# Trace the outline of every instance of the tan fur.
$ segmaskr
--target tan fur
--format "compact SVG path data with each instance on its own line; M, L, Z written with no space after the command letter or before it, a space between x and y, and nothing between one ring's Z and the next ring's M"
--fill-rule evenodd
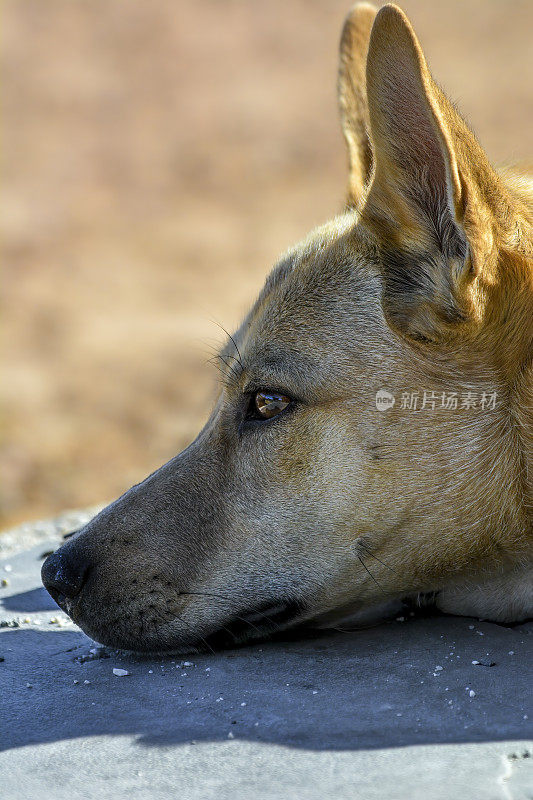
M342 126L349 154L349 180L348 205L358 206L361 202L370 180L373 164L373 156L369 133L368 107L366 101L366 64L370 34L377 10L370 3L357 3L347 17L343 27L340 45L338 86L339 107Z
M223 385L217 407L202 434L186 451L120 499L64 547L66 556L82 550L98 563L79 601L70 608L74 618L96 639L137 649L168 649L192 646L264 603L301 601L301 610L289 622L345 616L391 599L438 591L440 607L459 613L474 613L500 620L522 619L533 613L531 586L533 554L533 194L531 180L515 170L496 172L462 119L433 81L411 25L398 7L386 6L377 13L366 4L352 9L342 34L339 85L341 115L350 161L347 212L312 233L282 258L246 319L221 354ZM497 392L495 408L426 408L416 412L402 407L401 393L435 391L435 395ZM257 389L277 390L295 400L289 411L268 422L247 423L245 409ZM384 388L398 399L387 411L376 410L376 393ZM99 598L109 597L115 614L102 616ZM137 576L134 592L126 577L133 567ZM253 626L234 638L254 637Z

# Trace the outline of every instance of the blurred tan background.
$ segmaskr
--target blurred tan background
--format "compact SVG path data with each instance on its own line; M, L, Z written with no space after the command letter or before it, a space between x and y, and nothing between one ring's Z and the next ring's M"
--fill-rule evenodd
M230 330L236 326L279 252L340 208L345 182L345 152L338 125L335 93L337 42L349 0L189 0L77 0L5 0L3 24L3 159L2 382L3 428L0 527L111 499L185 447L203 423L215 393L215 371L206 361L223 336L214 319ZM530 90L533 17L532 0L406 0L403 4L419 35L435 75L461 107L494 161L531 156L532 123Z

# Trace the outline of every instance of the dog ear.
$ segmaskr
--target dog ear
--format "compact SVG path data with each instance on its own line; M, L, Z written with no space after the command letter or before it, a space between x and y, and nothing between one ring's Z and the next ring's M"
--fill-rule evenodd
M505 193L476 139L431 77L422 50L407 18L397 6L386 5L377 14L371 33L367 63L367 91L371 135L375 162L374 178L360 219L376 234L384 276L384 309L390 321L415 337L432 340L456 327L457 322L471 320L482 292L479 283L482 271L494 253L494 204L499 204Z
M343 133L348 147L349 179L347 203L348 207L358 207L371 176L373 161L372 150L368 132L369 126L368 109L366 97L366 63L370 34L377 11L370 3L361 2L356 4L346 18L341 36L338 81L338 101Z

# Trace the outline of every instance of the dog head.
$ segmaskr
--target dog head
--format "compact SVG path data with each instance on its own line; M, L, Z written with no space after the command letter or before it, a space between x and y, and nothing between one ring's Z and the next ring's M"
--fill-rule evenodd
M106 644L138 650L169 651L243 641L312 618L326 618L413 593L438 590L459 575L469 575L518 558L531 546L531 421L524 410L533 402L531 373L532 325L531 218L524 186L517 178L495 174L475 138L431 78L420 46L405 15L395 5L376 10L364 3L350 13L342 34L339 85L341 117L349 154L349 185L346 210L282 257L242 325L220 353L221 391L215 408L200 436L183 452L105 509L43 564L43 581L55 599L90 636Z

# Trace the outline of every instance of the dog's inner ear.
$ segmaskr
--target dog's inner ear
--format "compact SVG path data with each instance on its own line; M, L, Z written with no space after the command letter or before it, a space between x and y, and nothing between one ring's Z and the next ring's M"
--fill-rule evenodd
M366 78L369 120L375 163L375 172L361 217L362 222L372 230L379 244L384 274L384 308L390 322L416 337L434 341L474 314L479 287L474 287L478 265L485 262L492 242L485 223L492 218L485 204L485 195L496 191L497 178L473 135L432 79L419 44L408 20L400 9L390 5L382 8L376 17L370 36Z
M338 99L342 128L348 149L349 175L347 202L348 207L358 207L361 202L372 173L373 160L372 149L369 137L369 120L366 93L366 64L370 34L377 10L369 3L358 3L351 11L345 21L341 37L338 82Z

